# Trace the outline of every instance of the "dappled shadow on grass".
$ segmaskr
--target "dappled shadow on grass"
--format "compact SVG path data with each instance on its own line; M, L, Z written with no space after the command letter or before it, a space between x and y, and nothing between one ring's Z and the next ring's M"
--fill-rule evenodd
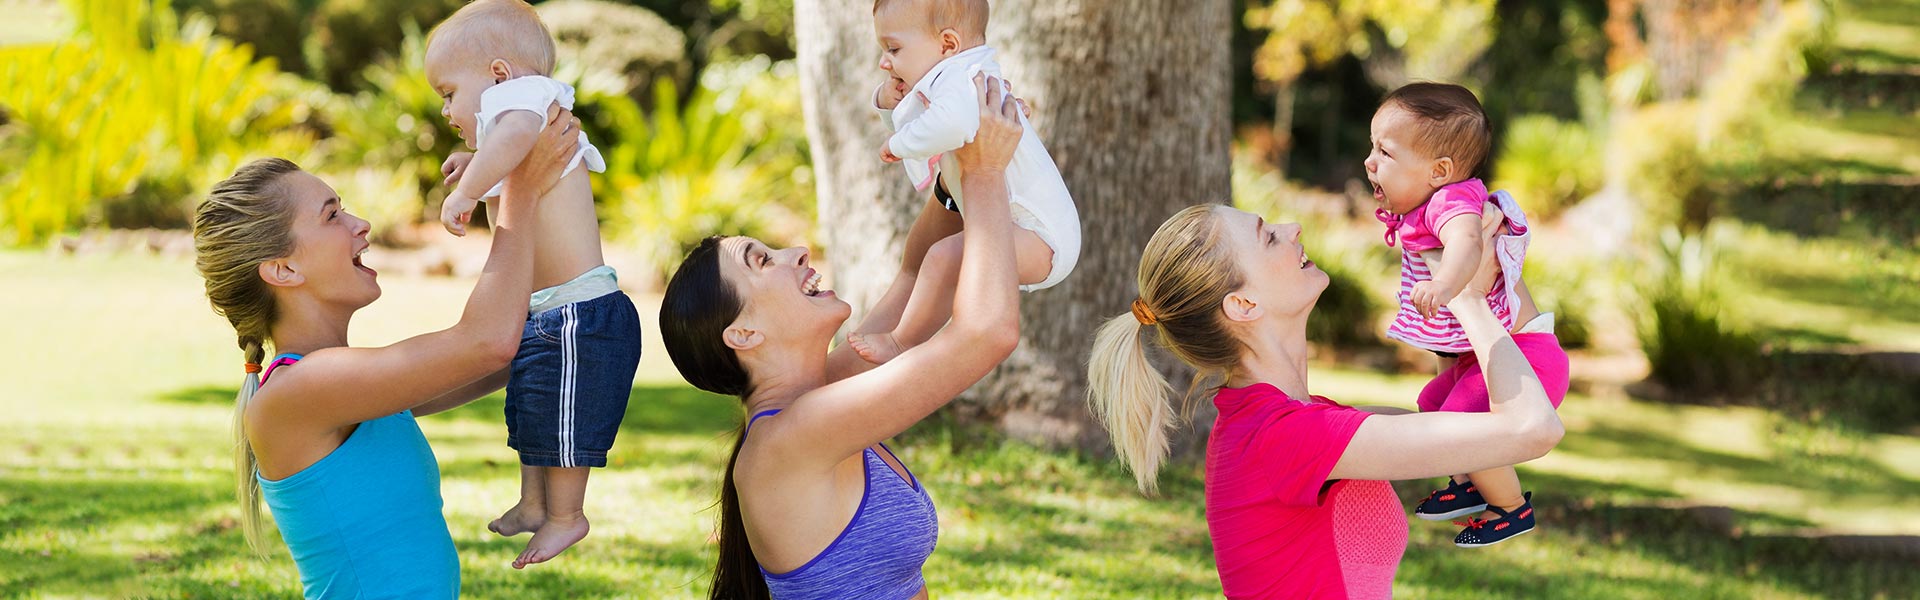
M1762 378L1740 393L1681 393L1650 382L1629 387L1629 393L1649 402L1711 406L1749 406L1777 411L1790 418L1851 435L1904 432L1920 424L1920 373L1920 353L1888 352L1871 353L1813 352L1776 350L1760 358Z
M710 434L729 431L740 422L742 409L739 400L732 397L712 394L684 385L657 385L637 385L632 388L621 428L622 434L638 432ZM505 393L499 392L442 414L429 417L466 419L497 423L504 429Z
M1815 183L1790 183L1782 185L1756 185L1734 193L1724 203L1728 216L1803 236L1840 237L1854 239L1879 239L1899 247L1909 246L1920 237L1920 187L1905 181L1828 181Z
M74 590L87 595L122 589L121 595L169 590L219 590L219 595L265 595L287 591L270 589L271 583L236 576L216 584L195 580L181 572L223 557L239 557L245 552L245 543L230 520L202 521L202 514L211 507L233 501L229 488L126 473L123 477L108 478L63 474L32 479L0 478L0 546L0 597L20 597L36 591ZM138 540L125 537L132 531L142 531ZM152 531L169 532L153 539Z
M160 394L157 398L162 401L187 404L234 405L238 392L238 388L227 386L197 386L177 390Z
M1748 597L1754 591L1746 586L1756 584L1800 596L1859 597L1893 596L1920 584L1920 575L1909 559L1888 555L1869 556L1840 554L1826 539L1740 534L1740 525L1764 521L1782 525L1807 525L1804 521L1719 507L1646 505L1640 497L1671 497L1670 493L1627 485L1551 474L1523 473L1523 479L1532 490L1540 525L1536 533L1493 548L1478 550L1455 549L1449 541L1459 527L1414 520L1410 546L1398 581L1438 597L1473 596L1544 598L1632 597ZM1574 560L1555 560L1551 566L1535 565L1516 557L1537 557L1542 550L1552 555L1571 554ZM1580 576L1566 577L1568 569Z
M1765 460L1698 447L1670 435L1653 431L1596 424L1586 429L1566 436L1555 451L1591 457L1628 456L1649 458L1691 467L1700 477L1811 490L1838 495L1871 494L1897 498L1920 494L1920 483L1908 479L1877 462L1856 455L1797 456L1790 460Z

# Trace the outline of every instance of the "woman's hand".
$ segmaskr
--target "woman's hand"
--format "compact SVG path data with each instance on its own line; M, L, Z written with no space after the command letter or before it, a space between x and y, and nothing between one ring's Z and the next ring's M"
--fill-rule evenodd
M1498 221L1483 225L1481 236L1481 245L1480 260L1473 276L1455 297L1460 298L1484 298L1490 292L1496 278L1501 270L1497 255L1495 238L1500 229Z
M567 163L577 151L580 123L569 110L561 108L556 104L549 108L548 119L532 149L521 163L507 178L507 190L537 191L531 198L543 196L559 181Z
M954 151L964 173L979 170L1003 170L1010 162L1022 134L1019 112L1020 102L1002 93L1005 85L1000 79L978 74L975 78L976 88L982 89L979 127L973 141Z

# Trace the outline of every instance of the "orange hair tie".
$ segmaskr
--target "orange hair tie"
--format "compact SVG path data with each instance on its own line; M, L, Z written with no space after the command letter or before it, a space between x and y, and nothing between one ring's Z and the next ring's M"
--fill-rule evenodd
M1131 309L1132 313L1136 320L1143 325L1153 325L1157 323L1157 319L1142 299L1137 298L1132 302Z
M256 374L262 371L261 365L254 363L244 363L245 373Z

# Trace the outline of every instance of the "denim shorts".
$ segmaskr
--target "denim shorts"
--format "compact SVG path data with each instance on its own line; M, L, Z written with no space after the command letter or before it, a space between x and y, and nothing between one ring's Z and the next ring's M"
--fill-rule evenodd
M603 467L624 416L641 352L641 330L636 307L624 292L617 291L530 315L512 365L505 407L509 446L517 451L523 465L554 467Z

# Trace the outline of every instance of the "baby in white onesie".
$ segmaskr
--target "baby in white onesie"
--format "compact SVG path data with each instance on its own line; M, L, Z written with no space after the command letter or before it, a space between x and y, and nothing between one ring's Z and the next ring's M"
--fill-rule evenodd
M973 139L979 125L979 92L974 79L977 73L1005 81L992 49L984 44L989 10L987 0L877 0L874 9L875 31L884 52L878 66L890 76L876 91L874 101L895 131L880 151L883 161L900 162L916 189L933 188L941 207L965 215L966 190L960 188L960 167L951 152ZM1006 175L1015 230L1015 255L1022 291L1050 288L1066 278L1078 259L1081 235L1077 210L1056 165L1023 115L1023 133ZM851 334L848 339L858 354L871 363L883 363L908 348L926 341L950 319L958 272L962 233L956 233L932 245L915 276L912 292L898 326L892 332Z

